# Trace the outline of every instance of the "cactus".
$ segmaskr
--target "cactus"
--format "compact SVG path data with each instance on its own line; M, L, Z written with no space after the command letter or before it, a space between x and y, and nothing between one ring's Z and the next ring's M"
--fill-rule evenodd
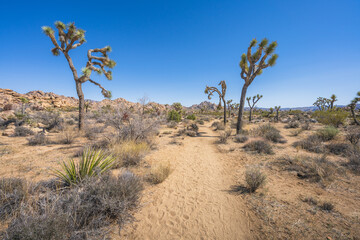
M213 95L214 91L215 92L219 95L219 102L218 109L222 108L221 107L221 102L223 102L224 108L224 125L226 125L226 102L225 98L226 92L227 87L225 81L223 80L217 85L221 86L221 93L220 90L218 88L214 87L212 87L206 86L204 93L208 95L208 99L210 100Z
M245 81L242 89L240 101L240 105L238 115L237 128L237 134L239 134L242 128L242 120L244 109L245 100L247 89L257 76L259 76L265 68L274 66L278 57L274 52L277 46L277 42L273 42L268 45L268 41L265 37L258 45L257 49L252 55L252 50L257 44L256 38L251 41L246 54L245 53L241 56L241 60L239 64L241 71L241 75L240 73L241 78Z
M254 108L256 104L263 96L258 94L257 95L252 97L251 99L251 97L247 97L246 99L248 103L250 109L249 114L249 122L251 122L252 118L252 113ZM252 99L252 102L249 101Z
M77 71L69 54L69 51L75 49L85 43L85 31L76 27L74 23L71 23L67 25L59 21L55 22L55 26L58 31L58 41L55 36L55 32L51 27L45 26L42 27L44 34L48 36L53 43L54 47L51 51L53 55L58 56L63 53L73 74L76 85L76 89L79 100L79 130L83 129L84 121L84 112L85 104L84 95L82 89L82 84L88 81L98 86L101 90L104 97L111 98L111 92L107 90L100 84L90 78L93 71L97 72L99 74L103 73L108 80L112 80L112 70L105 70L105 68L111 69L116 65L115 61L109 59L108 54L111 50L110 45L102 48L88 49L87 56L88 59L86 65L82 70L82 74L79 76Z
M276 115L275 119L277 123L279 120L279 113L281 106L275 106Z
M360 125L360 123L357 119L356 114L355 110L356 111L357 102L360 101L360 91L358 92L357 93L357 97L354 98L348 106L349 106L352 114L353 119L355 123L355 124Z

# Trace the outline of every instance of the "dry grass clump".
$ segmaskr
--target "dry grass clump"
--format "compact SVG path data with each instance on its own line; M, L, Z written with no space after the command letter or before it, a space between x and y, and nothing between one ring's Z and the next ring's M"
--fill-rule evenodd
M305 131L307 130L311 130L312 126L311 126L310 122L306 121L308 122L305 122L305 123L301 125L301 129Z
M30 146L41 145L46 145L50 143L50 141L47 136L46 136L44 132L41 132L29 138L27 138L28 143Z
M229 129L225 131L221 131L219 135L218 143L223 144L227 143L228 138L231 136L232 131L233 130Z
M272 146L267 142L263 140L255 140L246 144L244 147L245 150L254 151L258 153L271 154L273 154Z
M56 141L60 144L72 144L74 142L78 135L78 132L76 130L68 128L68 129L63 130L58 137L58 141Z
M175 121L169 121L167 125L168 128L176 128L177 126L177 122Z
M225 125L222 123L224 122L216 121L212 123L211 127L214 128L214 131L223 130L225 130Z
M245 179L246 185L250 193L254 192L259 188L265 184L266 176L265 174L260 171L258 167L250 167L252 168L248 168L245 173Z
M117 159L114 164L112 168L117 168L125 166L133 166L138 165L145 155L150 149L149 145L145 142L127 141L126 141L118 143L114 143L109 146L109 150Z
M328 201L324 202L319 206L321 210L330 212L331 211L336 207L330 202L326 202Z
M14 134L11 136L18 137L22 137L32 135L34 135L34 133L31 129L21 126L16 126L14 130Z
M298 128L300 125L299 121L293 120L289 122L285 125L285 128Z
M170 174L172 170L171 167L170 162L162 162L164 163L160 163L151 168L150 173L148 177L148 181L154 184L158 184L163 182Z
M243 143L247 141L248 139L249 138L245 135L243 134L239 134L234 137L234 141L238 143Z
M264 124L266 125L262 125L257 128L253 130L253 134L257 136L260 136L266 139L275 143L284 143L287 141L280 135L280 131L274 127L269 124Z
M285 170L291 171L295 171L298 177L302 179L308 179L313 182L320 182L324 183L328 182L333 181L336 174L341 172L339 167L335 163L331 162L327 159L325 155L319 157L298 156L294 157L285 157L282 159L282 164Z
M316 134L318 135L321 140L325 141L329 141L335 138L335 137L339 132L340 131L336 128L332 126L327 126L323 128L318 130Z
M356 174L360 174L360 150L358 148L354 148L349 154L348 158L348 162L345 165Z
M198 128L197 124L193 123L189 125L186 128L185 134L189 136L194 137L198 135L199 127Z
M325 148L322 142L322 139L317 135L311 135L306 138L306 139L298 141L293 143L293 145L295 148L299 148L304 149L310 152L319 153L323 153L325 152Z
M96 139L97 135L104 132L104 127L102 126L94 126L92 127L86 127L84 130L84 136L90 140L92 140Z
M16 178L2 178L0 181L0 220L5 220L13 216L19 212L21 203L24 201L27 195L27 185L25 180Z
M105 239L106 235L110 232L110 227L117 223L120 229L127 223L133 220L131 211L137 207L141 194L143 188L140 179L130 172L125 172L117 177L107 175L85 181L75 187L56 191L49 190L43 194L34 196L21 206L21 214L11 221L6 231L5 240L16 239L36 239L40 240L57 239Z
M346 156L350 153L352 149L352 145L347 143L339 142L335 142L337 143L330 143L326 145L326 148L328 152L333 154L338 155Z
M360 127L349 127L346 132L346 136L345 134L346 140L348 140L351 144L356 145L360 142Z

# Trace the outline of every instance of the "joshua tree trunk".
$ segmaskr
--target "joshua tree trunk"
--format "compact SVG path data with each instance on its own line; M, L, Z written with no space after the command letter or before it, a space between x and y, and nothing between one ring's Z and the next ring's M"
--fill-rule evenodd
M237 134L240 134L240 130L242 129L243 122L242 120L244 108L246 94L248 86L246 83L243 86L240 101L240 103L238 115L237 127L236 130Z
M224 124L225 126L227 121L226 117L227 113L226 112L226 104L225 99L223 99L224 109Z
M76 83L76 87L77 93L79 100L79 120L78 125L80 131L83 128L84 124L84 95L82 89L82 85L81 83L77 81Z
M252 118L252 108L250 108L249 113L249 122L251 122Z
M357 119L356 117L355 108L351 108L352 118L353 116L354 122L358 125L360 125L360 123Z

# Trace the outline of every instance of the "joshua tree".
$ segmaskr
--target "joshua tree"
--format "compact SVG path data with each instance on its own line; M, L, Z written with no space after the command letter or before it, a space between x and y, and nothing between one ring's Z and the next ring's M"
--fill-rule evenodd
M281 107L282 106L275 106L276 115L275 120L276 118L276 123L279 119L279 111Z
M25 112L26 105L29 101L27 98L23 97L21 97L20 100L22 103L22 105L21 112L23 116Z
M240 101L240 105L238 114L237 129L237 134L239 134L242 127L242 120L244 109L245 100L247 89L256 77L261 74L263 69L274 66L278 57L278 54L273 54L277 46L277 42L273 42L268 45L268 41L265 37L258 45L256 52L252 55L252 50L257 44L256 38L251 41L246 54L245 53L241 56L241 60L239 64L241 69L241 77L245 82L242 89ZM270 58L265 62L268 57Z
M330 109L333 109L334 107L334 102L337 101L337 98L335 94L332 94L330 98Z
M150 100L145 94L143 97L138 100L141 106L141 111L142 109L141 114L142 117L145 113L145 109L148 104Z
M249 116L249 122L251 122L252 118L252 113L253 109L258 101L264 96L258 94L257 95L252 97L251 99L251 97L247 97L246 99L248 103L250 109ZM252 99L252 102L249 101Z
M181 103L177 102L175 103L173 103L172 106L175 110L181 114L183 109L183 107Z
M111 70L105 70L105 68L112 68L116 65L115 61L109 59L108 54L111 50L110 45L102 48L88 49L87 56L88 59L86 65L82 70L82 74L79 76L68 51L75 49L85 43L85 31L76 27L74 23L71 23L67 25L59 21L55 22L55 26L58 31L58 41L55 36L55 31L51 27L47 26L42 27L43 32L49 37L54 45L54 48L51 50L54 56L59 56L62 51L68 63L73 75L75 81L77 93L79 100L79 130L83 129L84 121L84 95L82 89L82 84L88 81L100 87L102 95L107 98L111 98L111 92L107 90L100 84L90 78L92 72L94 71L101 75L103 73L108 80L112 80L112 74Z
M219 103L218 108L222 107L221 106L221 101L223 102L224 106L224 125L226 125L226 100L225 102L226 88L227 88L226 84L224 80L223 80L217 85L221 86L221 93L220 90L218 88L214 87L212 87L206 86L204 93L208 95L208 99L210 100L214 92L216 92L219 96Z
M86 100L84 103L85 112L87 113L91 105L91 101L90 100Z
M231 116L231 112L233 105L234 104L231 104L233 100L231 99L229 100L227 100L226 104L227 102L227 104L229 115L229 119Z
M318 107L320 111L325 111L329 109L330 109L331 105L331 101L333 100L321 97L318 97L316 101L312 104L317 107Z
M360 90L357 94L357 97L354 98L349 105L352 115L353 118L355 123L358 125L360 125L360 123L357 119L355 109L356 111L357 102L360 101Z

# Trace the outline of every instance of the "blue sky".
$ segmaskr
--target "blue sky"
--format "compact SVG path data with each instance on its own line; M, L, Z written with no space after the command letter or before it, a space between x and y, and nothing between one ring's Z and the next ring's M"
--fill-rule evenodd
M258 105L262 107L271 107L278 105L285 107L311 106L318 96L328 97L334 92L339 98L338 104L348 104L360 88L360 0L303 0L299 1L279 0L267 0L231 1L227 0L137 1L74 1L70 2L48 1L1 1L0 14L0 88L9 88L22 93L37 89L70 96L76 96L75 86L71 72L63 55L56 57L51 54L52 43L41 31L41 25L52 25L57 19L66 22L74 21L78 27L86 30L87 43L71 52L76 67L80 70L86 64L86 53L89 48L112 46L113 52L109 55L118 63L113 72L113 81L108 81L104 76L95 78L113 93L114 98L121 97L134 102L146 94L153 102L167 103L180 102L188 106L208 99L203 92L206 85L214 86L224 79L228 84L227 98L238 102L243 84L238 65L241 54L245 52L251 39L256 38L260 40L265 37L272 41L276 40L278 44L277 52L279 56L276 66L265 70L248 89L248 97L259 93L264 96ZM89 83L84 83L85 98L97 100L103 99L99 89Z

